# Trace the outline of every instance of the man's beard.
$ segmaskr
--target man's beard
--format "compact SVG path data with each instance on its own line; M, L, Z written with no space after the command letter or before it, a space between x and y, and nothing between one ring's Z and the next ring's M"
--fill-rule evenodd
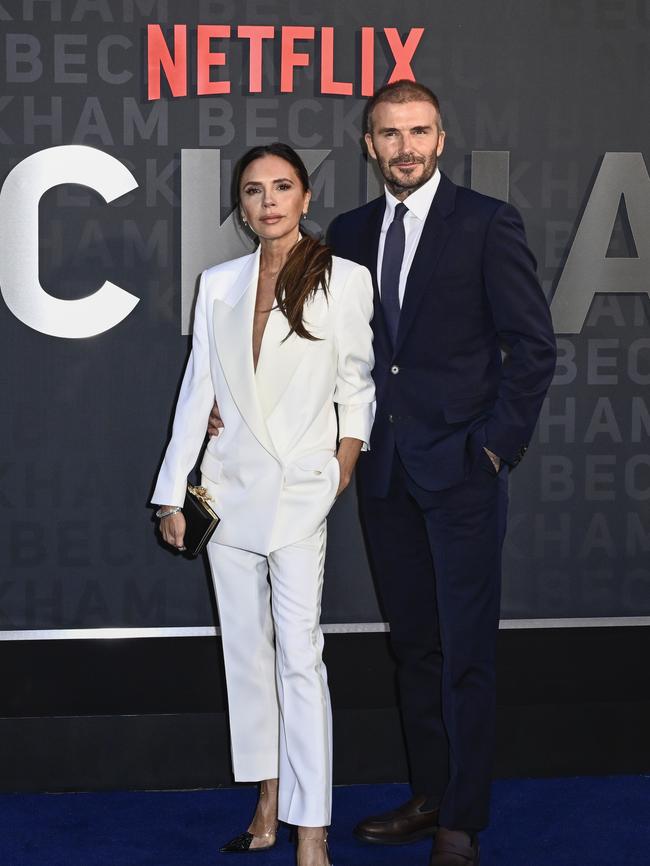
M411 153L401 153L389 160L378 160L379 167L386 184L391 192L396 196L405 193L410 194L427 182L433 175L437 166L437 155L434 151L429 157L425 157ZM394 172L392 166L404 162L412 163L413 167L422 166L421 173L409 175L403 172Z

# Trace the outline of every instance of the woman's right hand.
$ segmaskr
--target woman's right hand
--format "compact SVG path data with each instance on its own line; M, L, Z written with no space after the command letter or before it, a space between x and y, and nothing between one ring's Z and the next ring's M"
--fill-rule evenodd
M166 543L180 551L185 551L184 539L186 524L185 518L181 510L167 517L161 518L159 522L159 526L162 537ZM173 506L163 506L163 511L169 510Z

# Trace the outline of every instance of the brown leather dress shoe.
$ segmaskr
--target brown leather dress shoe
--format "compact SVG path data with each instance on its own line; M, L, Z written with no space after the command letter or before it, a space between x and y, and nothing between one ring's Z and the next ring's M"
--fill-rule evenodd
M434 835L438 825L438 809L424 810L422 808L428 798L425 796L415 796L402 805L395 809L379 815L369 817L360 822L353 830L355 836L365 842L388 845L398 845L412 843Z
M479 866L480 860L480 850L477 837L472 840L466 832L450 830L441 827L437 831L429 866Z

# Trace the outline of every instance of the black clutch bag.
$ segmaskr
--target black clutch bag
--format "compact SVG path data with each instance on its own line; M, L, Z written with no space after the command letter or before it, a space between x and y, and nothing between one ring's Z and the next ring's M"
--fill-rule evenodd
M220 519L211 506L212 500L204 487L195 487L188 484L183 509L186 525L184 543L188 556L197 557L205 548L220 521Z

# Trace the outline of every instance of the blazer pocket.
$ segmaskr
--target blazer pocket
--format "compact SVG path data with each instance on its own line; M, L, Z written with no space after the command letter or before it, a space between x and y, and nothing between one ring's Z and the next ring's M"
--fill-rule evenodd
M200 469L201 473L208 479L214 483L218 483L221 478L223 469L221 462L207 451L206 451L201 462Z
M443 408L443 412L445 419L448 423L460 423L471 419L489 410L493 407L495 400L493 395L483 393L467 396L455 398L444 404Z
M285 484L289 486L296 484L303 484L312 480L319 479L324 476L328 466L335 457L335 453L330 450L322 450L301 456L285 466L284 474L285 480Z
M300 457L295 460L295 465L300 469L313 472L315 474L322 474L326 466L335 455L335 452L330 450L320 450Z

